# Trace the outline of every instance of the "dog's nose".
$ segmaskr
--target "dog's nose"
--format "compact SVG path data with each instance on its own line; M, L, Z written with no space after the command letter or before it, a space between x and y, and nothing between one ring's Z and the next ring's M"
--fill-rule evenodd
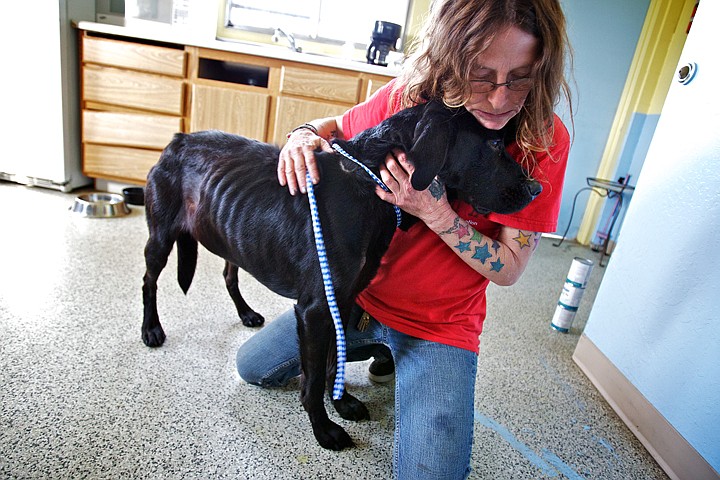
M526 187L530 195L534 198L538 196L542 191L542 185L537 181L533 179L531 179L527 181Z

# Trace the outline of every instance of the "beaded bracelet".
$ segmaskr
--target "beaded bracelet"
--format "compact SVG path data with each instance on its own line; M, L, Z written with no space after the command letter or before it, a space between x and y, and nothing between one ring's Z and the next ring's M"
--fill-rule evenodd
M299 130L303 129L307 129L313 132L314 134L320 136L316 127L308 123L304 123L290 131L287 135L287 139L289 139L293 133Z

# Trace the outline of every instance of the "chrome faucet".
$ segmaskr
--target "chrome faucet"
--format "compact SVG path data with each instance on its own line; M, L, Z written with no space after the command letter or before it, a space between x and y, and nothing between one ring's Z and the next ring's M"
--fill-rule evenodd
M289 45L287 46L293 51L298 52L302 52L302 48L297 46L294 36L290 33L286 33L285 31L278 27L279 28L275 28L275 31L272 37L272 41L275 43L279 43L281 35L287 39Z

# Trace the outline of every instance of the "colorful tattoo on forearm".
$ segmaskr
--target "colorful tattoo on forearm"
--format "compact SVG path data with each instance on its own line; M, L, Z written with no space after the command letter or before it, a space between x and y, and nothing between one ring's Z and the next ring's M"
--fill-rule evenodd
M450 229L439 233L441 236L446 235L456 235L458 239L458 244L453 247L459 251L459 253L472 252L471 258L489 267L490 271L500 272L505 265L500 258L500 243L493 239L486 236L475 230L457 216L453 225ZM533 232L524 232L518 229L518 236L512 239L517 242L521 249L526 248L536 249L542 234Z

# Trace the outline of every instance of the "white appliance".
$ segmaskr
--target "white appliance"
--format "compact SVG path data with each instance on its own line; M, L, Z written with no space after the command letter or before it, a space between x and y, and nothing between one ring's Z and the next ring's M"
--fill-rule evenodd
M45 1L47 8L39 9L37 2L0 2L0 18L7 19L0 31L0 43L5 47L3 53L3 101L0 110L4 125L0 130L0 179L31 185L36 185L66 191L92 183L81 174L79 82L77 35L69 20L94 20L94 2L85 0L59 0L58 3Z
M125 24L125 0L95 0L96 14L96 22L111 24L122 26Z
M97 22L123 26L136 24L149 21L177 25L182 25L188 23L190 12L190 6L191 0L95 0L95 6L96 12L95 17ZM200 8L204 9L217 10L216 6L206 0L192 0L195 4L196 9Z

